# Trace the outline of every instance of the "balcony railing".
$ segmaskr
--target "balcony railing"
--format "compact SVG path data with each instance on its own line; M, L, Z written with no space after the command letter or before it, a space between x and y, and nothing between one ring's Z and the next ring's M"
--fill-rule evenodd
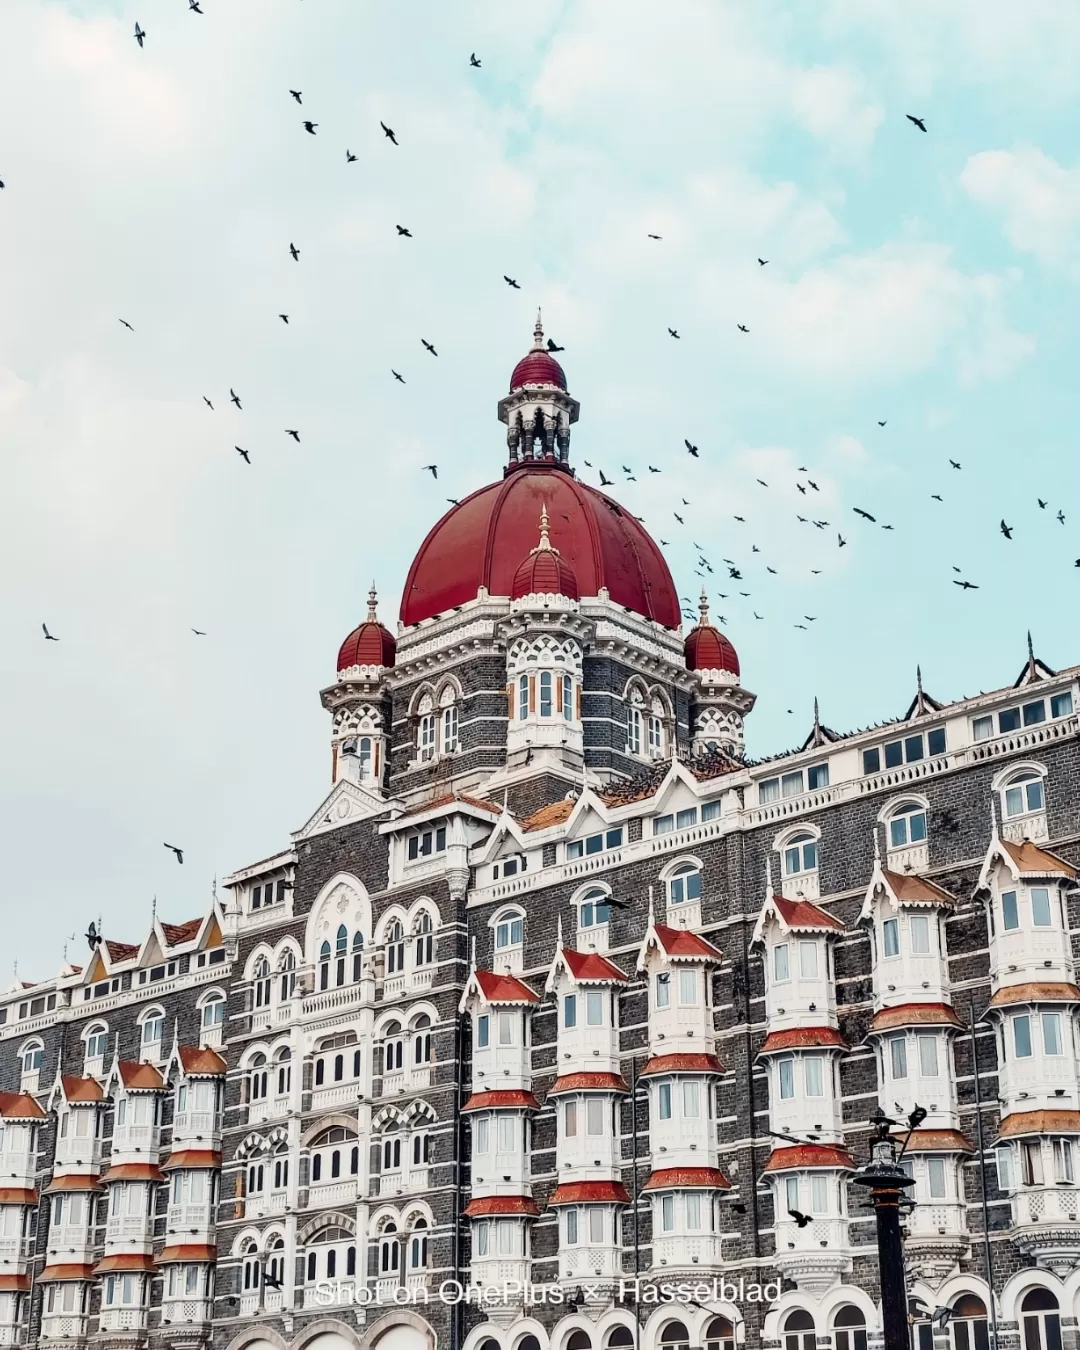
M355 1108L357 1104L361 1086L358 1080L351 1080L347 1082L337 1083L332 1085L315 1087L312 1092L312 1111L319 1111L344 1105Z
M150 1215L124 1215L115 1217L110 1216L106 1225L106 1242L110 1244L127 1240L147 1242L152 1238Z
M5 1265L15 1262L23 1262L28 1258L33 1246L32 1240L28 1237L6 1237L0 1237L0 1264Z
M112 1147L113 1154L137 1151L143 1153L156 1153L160 1147L160 1128L153 1124L125 1124L114 1128Z
M25 1328L20 1324L0 1323L0 1347L8 1347L21 1346L25 1344Z
M185 1233L193 1230L199 1233L208 1233L213 1225L212 1206L207 1202L168 1205L166 1223L167 1230L178 1233Z
M162 1325L195 1325L209 1323L213 1317L213 1306L211 1300L188 1298L164 1298L161 1305L162 1313Z
M54 1157L55 1164L59 1166L77 1165L88 1169L100 1166L102 1151L102 1141L99 1137L70 1135L57 1140Z
M220 1131L217 1114L213 1111L194 1110L177 1113L173 1120L172 1135L172 1145L174 1149L193 1142L212 1147L218 1142Z
M656 1236L653 1241L653 1268L659 1272L708 1270L720 1267L722 1263L722 1241L719 1234L687 1234L679 1236Z
M45 1313L41 1323L41 1335L44 1340L82 1340L87 1336L88 1316L84 1313Z
M147 1320L147 1309L143 1306L131 1307L107 1307L102 1309L99 1316L99 1332L138 1332L146 1330Z

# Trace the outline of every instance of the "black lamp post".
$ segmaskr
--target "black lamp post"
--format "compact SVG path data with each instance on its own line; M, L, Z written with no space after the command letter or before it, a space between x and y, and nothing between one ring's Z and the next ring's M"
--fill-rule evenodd
M903 1188L912 1184L912 1180L898 1164L895 1144L889 1134L891 1122L879 1108L873 1119L876 1133L870 1161L852 1180L870 1188L870 1201L876 1217L882 1303L884 1350L908 1350L908 1317L900 1223L900 1203L904 1193Z

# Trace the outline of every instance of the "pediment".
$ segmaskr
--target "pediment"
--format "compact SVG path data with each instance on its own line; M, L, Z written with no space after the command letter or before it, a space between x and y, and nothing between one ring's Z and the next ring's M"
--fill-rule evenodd
M301 841L321 834L346 824L384 814L396 803L390 802L373 792L346 779L341 779L334 787L305 823L290 836L295 841Z

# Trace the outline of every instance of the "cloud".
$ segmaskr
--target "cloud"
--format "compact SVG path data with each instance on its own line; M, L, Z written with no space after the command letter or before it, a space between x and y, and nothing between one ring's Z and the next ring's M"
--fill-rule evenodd
M969 157L960 176L961 185L971 198L992 211L1000 220L1006 238L1020 251L1032 254L1044 264L1068 271L1072 275L1080 278L1080 162L1068 170L1038 148L1029 146L1013 151L998 150L981 152Z
M835 152L858 156L867 152L884 117L882 106L868 99L863 78L857 74L839 67L817 66L796 75L792 83L791 101L796 120L810 133Z

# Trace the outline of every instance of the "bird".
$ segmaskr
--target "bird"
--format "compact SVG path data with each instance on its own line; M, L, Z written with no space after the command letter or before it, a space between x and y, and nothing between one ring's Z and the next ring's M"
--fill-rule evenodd
M805 486L800 483L796 484L797 489L802 495L806 495L806 490Z
M474 68L481 68L481 62L476 55L474 51L470 56L470 66Z
M121 324L131 331L134 331L133 326L127 321L121 318L119 321Z
M1063 512L1060 508L1056 516L1056 520L1063 525L1065 524L1065 517Z
M50 633L45 623L42 623L42 629L44 634L45 640L52 641L59 641L59 639Z
M876 523L876 518L868 512L855 506L853 509L856 514L872 522Z
M199 630L191 628L192 633L199 636L204 636L208 634L203 630Z
M806 624L797 623L793 625L796 629L800 629L804 631L808 631Z
M199 4L198 0L189 0L189 10L196 13L201 14L203 13Z
M668 331L671 336L676 339L679 339L680 337L679 333L675 330L669 327L667 331Z
M1046 509L1048 503L1042 499L1037 498L1037 502L1040 509Z
M823 520L816 520L812 522L816 528L823 529L830 523Z
M238 446L234 446L234 448L240 455L247 464L250 464L250 459L249 452Z
M962 466L960 463L950 458L949 461L950 466L955 470L960 470Z
M965 590L972 589L979 589L978 585L966 580L958 580L954 577L951 583Z
M661 470L651 465L648 465L648 472L655 474L660 474Z
M819 486L812 479L811 481L808 477L807 481L810 487L814 490L820 492Z
M695 458L699 457L699 448L684 438L684 443L689 454Z
M413 238L410 230L406 227L400 225L396 225L397 234L401 237Z
M883 524L882 527L885 530L891 531L894 530L894 526L891 524Z
M406 382L402 376L395 370L391 367L391 372L395 379L400 383L405 384Z
M685 523L683 518L677 513L673 513L674 517L678 523L683 524Z
M938 494L931 494L931 499L935 500L939 502L943 502L943 498Z
M242 410L241 401L232 388L230 388L230 400L238 409Z
M768 483L758 477L756 480L759 485L766 487L768 487Z
M810 622L816 621L817 616L811 616L803 614L805 619Z
M738 522L745 523L745 518L738 515L736 515L732 518Z
M451 504L456 505L460 504L460 499L448 498L447 502ZM461 607L455 607L455 609L459 609Z
M737 328L744 333L750 333L748 327L742 324L737 324Z
M292 429L285 429L285 434L289 435L298 443L300 442L300 438L298 430Z
M289 316L286 314L279 314L279 317L287 326L289 322Z
M885 427L887 423L883 420L879 420L878 423L879 427Z
M144 46L145 30L141 29L140 24L136 21L134 36L141 50Z
M4 180L0 180L0 190L4 189L5 185L3 181Z
M380 121L380 125L386 138L390 140L395 146L398 145L394 131L384 123Z
M755 612L753 612L753 617L757 620L761 620L765 617Z
M661 240L663 237L657 234L651 233L647 234L647 238L654 240Z
M504 281L512 288L516 289L520 289L519 283L514 279L504 274L503 277Z
M290 253L294 260L298 260L300 255L299 250L295 247L294 243L290 242L289 249Z
M290 89L289 92L294 99L298 104L302 104L302 91L299 91Z
M423 347L434 356L439 355L433 345L422 337L421 340Z
M927 133L927 128L923 119L910 114L905 114L906 118L916 126L923 132Z
M601 486L612 486L614 481L607 478L602 470L600 470L600 476Z
M212 401L208 397L204 395L203 400L210 409L214 411Z
M1000 522L1000 531L1005 538L1011 540L1012 538L1012 532L1014 527L1008 526L1003 518Z
M309 120L305 120L303 123L304 128L309 134L314 135L316 134L316 129L319 124L317 124Z
M262 1278L263 1287L278 1290L282 1289L282 1282L278 1276L269 1271L265 1271Z
M438 468L436 464L428 464L430 465L421 466L423 471L427 471L431 472L434 479L437 479L438 475Z
M358 157L354 154L347 148L346 151L346 162L349 163L356 162Z
M757 260L760 266L766 266L769 260L761 259L763 258L758 257Z
M183 863L183 850L180 848L164 842L164 846L175 854L178 862L181 866Z
M549 353L556 353L565 351L565 347L558 345L549 337L546 344Z
M846 546L847 541L843 539L842 535L838 531L838 547L842 548L842 547Z
M789 1209L788 1213L793 1218L800 1229L807 1227L812 1222L811 1217L793 1209Z

